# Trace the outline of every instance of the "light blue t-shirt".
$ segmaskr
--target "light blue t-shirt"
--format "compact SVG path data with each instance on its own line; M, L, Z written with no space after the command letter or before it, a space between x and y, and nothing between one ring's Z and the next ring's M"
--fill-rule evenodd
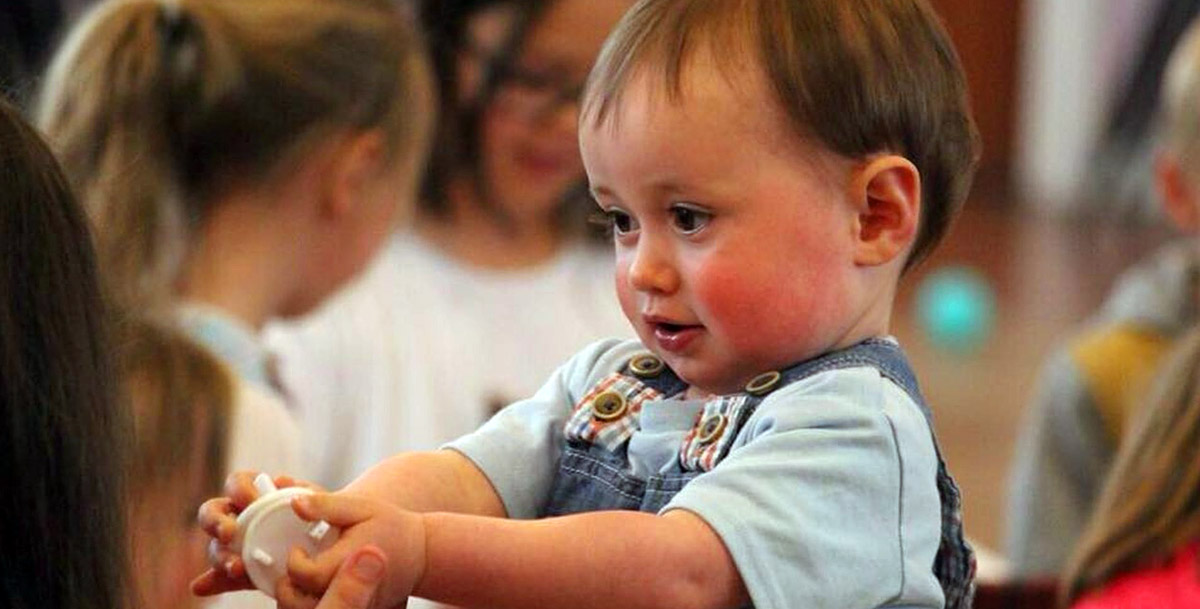
M943 592L932 570L941 535L941 509L936 480L938 463L929 426L920 408L903 389L869 366L817 373L767 395L739 433L728 456L709 472L697 476L662 510L685 509L696 514L717 532L732 557L757 609L880 607L943 607ZM576 404L601 380L645 348L637 342L606 341L590 346L563 365L535 396L507 407L476 432L447 445L469 457L491 481L512 518L535 518L547 501L564 441L564 427ZM666 399L644 404L638 426L627 446L633 472L661 472L675 464L681 443L704 402Z

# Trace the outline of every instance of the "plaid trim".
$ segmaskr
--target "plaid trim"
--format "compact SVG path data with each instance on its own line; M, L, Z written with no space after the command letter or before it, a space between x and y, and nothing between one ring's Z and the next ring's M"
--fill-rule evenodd
M576 441L596 445L614 452L627 441L639 427L639 415L643 403L648 400L662 399L662 394L637 380L618 372L614 372L600 381L575 407L573 414L564 426L564 434L567 441ZM609 421L602 421L593 416L593 405L599 395L612 391L620 395L626 400L626 410L619 418Z
M748 406L753 408L758 400L753 400L745 395L735 395L707 402L702 413L698 416L695 423L682 442L679 453L679 463L684 471L711 471L729 451L730 446L740 431L739 422L743 419L742 414ZM716 416L724 417L723 429L717 437L701 440L702 429L706 422Z
M972 608L975 591L976 558L972 548L964 539L961 499L958 487L947 471L945 464L939 455L937 483L942 506L942 537L935 560L933 570L943 589L946 609L968 609Z

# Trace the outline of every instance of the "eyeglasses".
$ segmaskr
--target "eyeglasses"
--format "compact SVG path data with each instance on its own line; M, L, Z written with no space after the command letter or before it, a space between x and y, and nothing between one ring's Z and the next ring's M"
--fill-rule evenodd
M495 102L501 107L530 120L537 120L554 114L565 106L578 103L584 88L584 83L566 81L560 75L526 68L514 63L499 68L496 74Z
M519 65L501 66L496 75L497 80L496 101L502 108L509 109L529 120L535 120L556 113L566 105L578 103L583 93L583 82L567 82L556 74L530 70Z
M569 81L560 71L530 68L522 65L519 59L497 56L496 50L470 38L460 50L478 66L494 64L493 80L495 88L493 100L497 106L528 120L538 120L551 115L567 105L578 103L584 88L584 81Z

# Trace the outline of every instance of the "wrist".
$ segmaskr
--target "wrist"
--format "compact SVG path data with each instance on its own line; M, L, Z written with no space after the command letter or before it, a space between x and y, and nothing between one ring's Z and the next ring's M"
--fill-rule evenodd
M411 567L412 578L410 588L410 595L425 596L425 577L428 567L428 559L429 553L428 542L429 536L427 531L431 523L430 513L424 513L410 512L414 519L413 534L411 548L413 559Z

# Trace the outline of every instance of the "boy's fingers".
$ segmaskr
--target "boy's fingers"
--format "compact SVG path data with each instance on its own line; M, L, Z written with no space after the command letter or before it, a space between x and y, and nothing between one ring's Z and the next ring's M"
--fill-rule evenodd
M336 546L312 558L308 557L303 550L298 547L293 547L288 556L287 567L288 576L294 586L298 589L314 596L322 596L330 585L332 579L339 566L343 561L343 554Z
M367 519L374 515L374 508L370 501L363 498L339 494L319 493L314 493L310 495L301 495L292 499L293 510L303 519L309 521L323 520L334 526L344 528L354 525Z
M371 605L377 590L386 570L386 557L380 549L373 546L366 546L355 551L343 562L325 594L316 609L368 609Z
M240 555L214 541L209 543L207 554L209 563L216 572L232 580L239 580L246 579L245 566Z
M290 476L284 475L275 477L274 481L277 487L281 488L290 487L299 487L306 488L315 492L327 492L327 490L319 485L308 481L296 479Z
M192 581L190 586L192 593L198 596L210 596L238 590L252 589L253 587L248 580L233 580L214 569L210 568Z
M234 510L231 500L225 497L220 497L207 500L200 507L197 514L197 521L202 530L210 536L226 544L230 543L236 530L236 520L232 515Z
M228 476L225 483L224 493L229 499L236 510L240 512L258 497L258 492L253 483L257 473L250 471L237 471Z
M284 577L277 580L275 591L275 598L279 609L313 609L317 604L317 599L294 586L293 582L288 577Z

